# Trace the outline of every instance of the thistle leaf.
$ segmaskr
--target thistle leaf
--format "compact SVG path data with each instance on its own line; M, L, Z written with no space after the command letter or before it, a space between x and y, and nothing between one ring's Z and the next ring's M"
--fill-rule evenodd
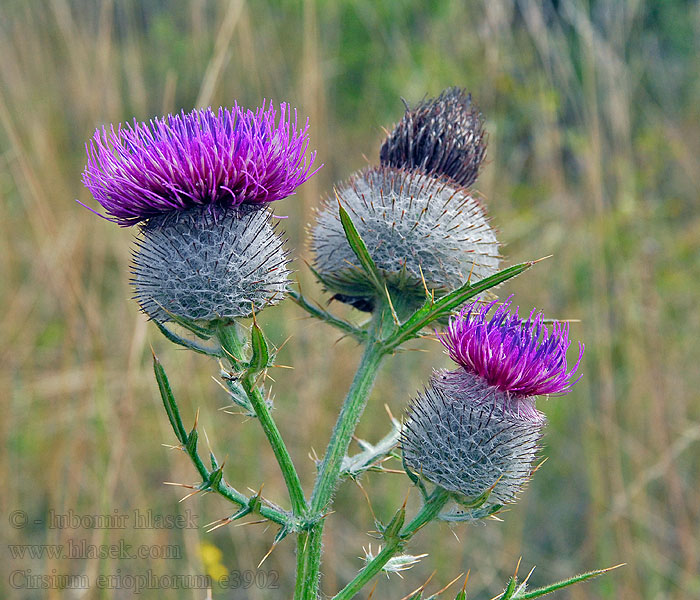
M199 326L193 321L175 314L169 311L165 307L161 306L160 307L168 316L172 320L176 323L187 329L202 339L207 340L211 338L213 334L209 329Z
M517 584L517 580L515 576L511 577L505 590L502 595L497 600L511 600L513 597L516 590Z
M193 428L186 440L185 444L186 448L190 455L194 455L197 451L198 433L196 429L197 428Z
M248 368L249 373L256 373L262 371L268 367L270 363L270 358L269 349L263 332L254 319L251 330L251 345L252 353Z
M208 484L209 487L213 489L217 487L221 481L223 476L223 467L219 467L219 468L211 472Z
M471 298L516 276L530 268L537 261L531 261L515 265L503 270L474 284L468 283L438 299L434 302L427 300L423 306L418 310L384 343L388 349L393 349L402 343L414 337L424 328L437 319L448 316L450 312Z
M400 537L400 533L405 521L406 511L405 505L398 509L392 519L382 532L383 538L387 541L392 541L397 539Z
M402 462L403 468L409 478L420 490L424 499L428 498L428 493L424 483L420 477L412 471L412 469L406 464L405 456L402 452Z
M375 264L365 244L353 223L350 217L339 201L338 206L340 220L344 230L348 243L357 257L362 267L370 279L377 291L380 297L384 297L385 289L384 279Z
M577 575L568 579L564 580L527 592L519 593L514 596L512 600L529 600L533 598L537 598L556 591L565 587L594 578L625 565L624 563L604 569L596 570Z
M174 343L182 346L199 353L217 357L221 355L219 348L210 348L191 340L189 340L178 335L163 324L156 320L154 322L163 335L170 341Z
M174 398L165 370L155 354L153 354L153 366L161 397L172 428L178 440L184 444L188 441L188 437L180 416L178 407Z
M343 460L341 471L342 476L357 477L377 464L383 458L389 454L399 442L401 434L401 425L395 418L392 422L392 430L375 445L360 439L359 444L363 447L363 451L352 456L346 456Z
M464 511L452 511L440 514L438 518L443 521L450 522L471 522L484 519L497 513L503 508L503 505L498 504L494 504L483 507Z

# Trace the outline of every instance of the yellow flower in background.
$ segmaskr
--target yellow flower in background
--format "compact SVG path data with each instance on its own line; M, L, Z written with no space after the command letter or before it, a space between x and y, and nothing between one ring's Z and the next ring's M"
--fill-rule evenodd
M217 582L223 577L228 575L228 570L222 563L223 553L218 547L208 542L202 542L199 547L199 554L206 573L212 580Z

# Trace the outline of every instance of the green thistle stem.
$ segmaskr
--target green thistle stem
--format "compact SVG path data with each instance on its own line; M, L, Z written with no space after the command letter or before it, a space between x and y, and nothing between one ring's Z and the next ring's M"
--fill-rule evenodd
M436 518L439 513L448 501L450 497L450 493L441 488L436 488L416 516L405 527L398 536L388 542L381 552L369 562L359 572L339 593L334 596L332 600L350 600L368 583L372 580L397 553L402 550L405 544L422 526Z
M197 433L195 428L188 435L181 418L178 405L173 393L165 370L155 354L153 354L153 366L161 397L174 433L180 443L180 447L190 458L199 473L203 483L200 489L205 489L213 491L240 507L247 507L269 520L284 526L290 526L291 517L288 513L250 501L253 500L227 484L221 476L215 477L215 469L210 471L203 463L197 449Z
M317 596L324 524L323 514L328 508L334 491L338 484L343 459L346 454L353 435L366 405L370 390L376 377L382 360L386 352L379 340L382 326L387 317L385 309L375 313L374 321L368 333L367 345L335 426L316 480L311 500L310 513L319 519L311 526L308 536L298 547L298 552L304 555L305 560L298 561L297 581L301 580L301 585L297 584L295 598L299 600L314 600Z
M240 382L253 408L277 460L289 493L293 514L298 517L302 516L306 513L307 505L298 475L290 455L262 394L255 382L255 377L250 374L245 374L241 377ZM238 363L243 360L243 346L236 324L219 329L218 338L229 359L231 366L235 369L239 367Z
M242 507L250 507L251 503L249 498L234 488L225 483L222 479L209 487L211 489L228 500ZM257 509L252 510L264 518L283 526L290 526L291 515L282 511L264 505L260 505ZM204 482L210 482L212 473L204 464L196 450L190 451L185 449Z

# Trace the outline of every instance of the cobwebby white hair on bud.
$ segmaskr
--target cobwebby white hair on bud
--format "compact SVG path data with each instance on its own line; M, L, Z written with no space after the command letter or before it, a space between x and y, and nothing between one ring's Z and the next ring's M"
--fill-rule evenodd
M284 242L271 223L269 212L259 209L243 211L232 209L217 213L199 209L193 209L188 211L150 219L141 229L133 259L132 280L136 298L144 312L151 318L164 322L171 319L169 313L192 320L214 320L246 317L270 304L275 304L283 299L288 285L288 254L284 247Z
M490 505L512 503L531 477L534 461L540 450L539 442L546 420L541 413L524 417L510 409L507 394L491 386L477 376L462 371L461 385L456 385L455 377L446 377L444 372L435 373L428 386L415 400L409 410L401 441L405 462L412 470L432 483L469 499L475 499L494 486L487 501Z
M373 295L372 288L346 238L338 213L337 202L341 203L350 216L378 268L384 273L390 288L424 298L423 278L428 288L443 292L456 289L470 278L474 282L498 272L498 243L483 208L465 188L456 187L448 180L391 167L379 167L359 172L337 190L337 197L328 198L318 212L311 243L317 269L334 291L349 296Z

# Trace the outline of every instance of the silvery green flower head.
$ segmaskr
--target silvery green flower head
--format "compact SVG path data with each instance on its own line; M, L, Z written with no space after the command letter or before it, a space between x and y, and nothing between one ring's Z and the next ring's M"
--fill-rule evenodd
M374 301L374 288L359 266L359 262L347 241L338 213L338 201L345 208L366 245L373 260L386 279L390 292L408 306L421 304L425 297L425 287L440 294L457 288L468 280L476 281L498 272L498 243L482 205L464 188L458 187L448 179L396 167L380 167L361 170L337 188L335 197L327 199L319 209L311 235L316 268L327 287L341 299L361 307L364 303L371 311Z
M489 504L513 503L530 478L538 452L545 417L524 418L509 410L506 394L488 384L478 377L467 373L442 371L435 374L426 388L414 401L409 410L403 432L401 445L405 462L414 472L430 482L451 492L465 503L475 500L491 489L488 499Z
M152 318L165 322L173 315L189 319L207 321L243 317L281 299L287 287L288 259L282 240L271 223L267 206L290 195L311 176L315 153L308 154L308 122L300 129L295 113L283 102L278 109L271 103L252 112L241 107L195 110L141 123L98 130L87 147L88 161L82 180L106 212L107 218L123 226L139 225L132 280L140 307Z
M530 478L539 448L539 441L546 419L535 405L536 395L568 393L578 380L575 375L584 351L580 344L578 360L572 368L568 368L566 355L569 345L567 324L555 323L550 332L541 313L532 312L527 320L520 319L509 298L488 317L494 303L480 308L474 303L453 317L440 339L460 368L436 373L426 390L415 400L409 412L402 443L406 464L429 481L460 496L472 499L490 490L489 502L502 504L514 501Z
M486 154L486 137L481 114L472 102L471 95L459 88L453 87L445 90L436 98L423 101L414 109L407 108L403 117L388 135L380 150L381 165L410 169L417 169L429 174L447 177L453 181L456 186L469 187L475 182Z

